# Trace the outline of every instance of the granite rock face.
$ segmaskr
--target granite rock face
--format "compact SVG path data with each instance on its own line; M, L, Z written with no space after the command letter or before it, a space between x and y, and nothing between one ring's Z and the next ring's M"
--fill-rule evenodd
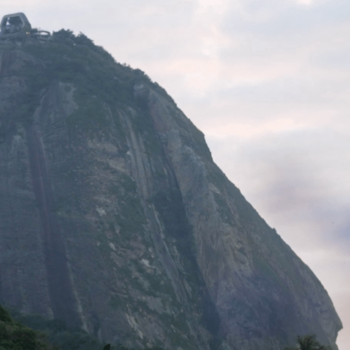
M57 318L84 329L102 340L134 347L161 346L167 349L276 350L293 343L297 334L315 333L320 341L335 348L336 335L342 326L327 292L312 272L265 222L213 161L203 135L179 109L166 92L141 72L118 64L101 49L88 42L79 42L58 37L46 45L29 42L19 47L9 44L0 46L0 301L27 313L38 313L49 318Z

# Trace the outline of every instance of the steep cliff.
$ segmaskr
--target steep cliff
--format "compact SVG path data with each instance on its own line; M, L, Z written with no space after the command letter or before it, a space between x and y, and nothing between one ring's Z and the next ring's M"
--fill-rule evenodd
M326 291L311 271L264 221L213 161L203 135L179 109L165 91L140 71L115 62L113 58L83 35L75 37L69 32L60 31L46 45L28 41L22 45L4 44L0 46L0 301L28 313L38 313L46 317L62 319L104 340L136 347L161 346L167 349L276 350L294 342L296 334L315 333L320 341L336 348L335 342L341 323Z

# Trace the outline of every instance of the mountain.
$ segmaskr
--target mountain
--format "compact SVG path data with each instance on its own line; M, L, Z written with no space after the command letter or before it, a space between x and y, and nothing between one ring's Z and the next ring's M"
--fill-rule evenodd
M169 95L140 70L116 63L113 57L82 34L75 36L69 31L55 32L50 42L41 43L28 39L24 44L2 43L0 47L0 302L26 313L37 313L47 318L59 319L74 327L79 327L101 340L134 348L161 347L165 349L276 350L293 343L297 334L315 333L320 342L336 348L337 333L342 326L327 292L312 272L267 224L214 163L203 135L180 110Z

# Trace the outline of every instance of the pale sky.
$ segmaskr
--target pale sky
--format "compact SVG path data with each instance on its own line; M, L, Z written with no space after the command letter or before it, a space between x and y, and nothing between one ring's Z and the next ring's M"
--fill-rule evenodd
M1 16L13 12L25 12L32 25L52 32L64 28L83 33L110 52L118 62L130 64L134 68L139 68L166 89L183 111L205 135L215 161L263 217L282 237L315 273L328 291L343 322L344 328L338 335L339 350L348 350L350 342L350 120L350 0L344 0L113 0L59 0L0 0Z

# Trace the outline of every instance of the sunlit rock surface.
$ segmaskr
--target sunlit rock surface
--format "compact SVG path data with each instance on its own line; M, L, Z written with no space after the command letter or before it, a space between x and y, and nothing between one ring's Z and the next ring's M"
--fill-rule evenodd
M180 110L166 92L140 71L115 63L110 56L84 36L76 37L64 33L45 45L29 42L20 46L9 44L0 46L0 301L27 313L38 313L50 318L63 319L71 325L81 327L102 340L136 347L161 346L167 349L276 350L293 343L297 334L316 334L320 342L336 347L335 342L341 323L326 291L312 272L265 222L215 164L202 134Z

